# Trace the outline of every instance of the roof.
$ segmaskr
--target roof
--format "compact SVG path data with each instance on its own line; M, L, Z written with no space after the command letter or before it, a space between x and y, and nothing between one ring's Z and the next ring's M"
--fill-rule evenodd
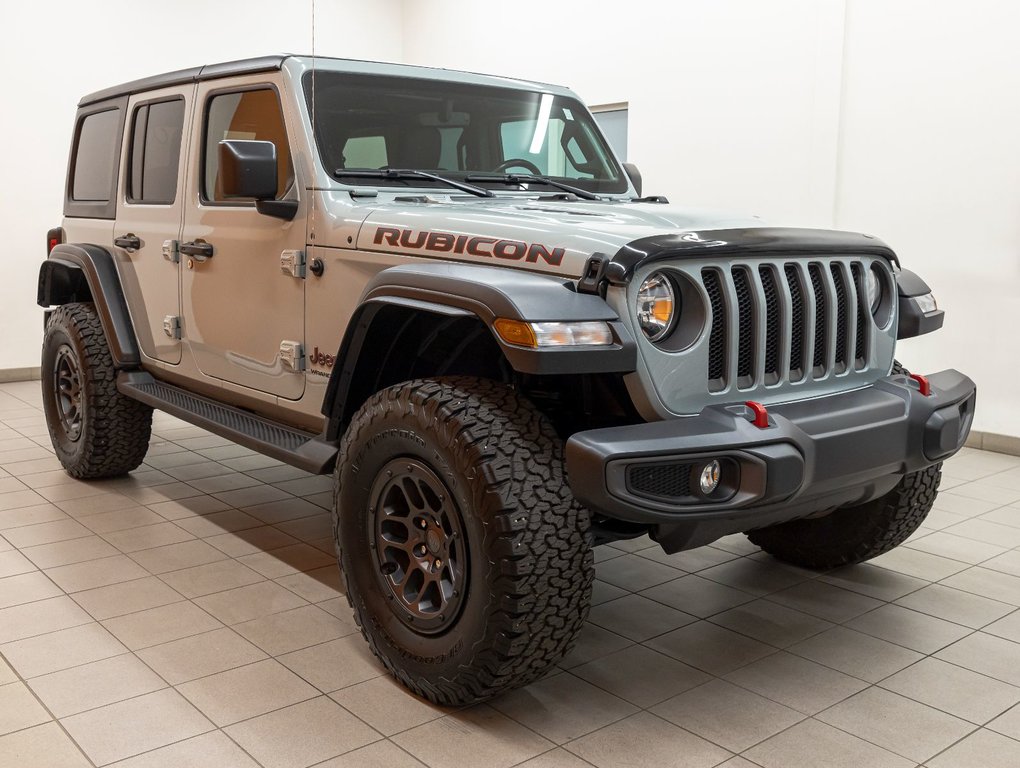
M445 79L469 78L474 81L506 87L510 83L559 91L567 89L543 83L459 71L409 65L353 60L316 56L297 57L292 54L277 54L226 62L211 64L159 74L110 87L84 96L79 102L80 107L115 98L171 86L246 74L281 70L286 59L299 58L315 63L322 62L326 64L325 69L394 74L399 73L409 76L434 77L438 74Z

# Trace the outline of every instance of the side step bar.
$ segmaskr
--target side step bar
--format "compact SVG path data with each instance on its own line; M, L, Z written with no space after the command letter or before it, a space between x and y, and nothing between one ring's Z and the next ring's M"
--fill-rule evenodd
M311 473L324 474L331 472L336 462L338 447L316 435L288 427L241 409L220 403L155 379L148 373L135 371L119 373L116 387L123 394L256 451Z

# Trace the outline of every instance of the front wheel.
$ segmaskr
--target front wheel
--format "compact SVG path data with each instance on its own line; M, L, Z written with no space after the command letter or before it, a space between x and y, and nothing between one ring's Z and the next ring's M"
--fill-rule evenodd
M446 706L479 702L542 676L569 651L587 616L594 573L587 511L574 500L564 477L562 445L545 416L506 385L488 380L457 378L407 382L380 392L362 406L345 434L335 475L334 529L341 569L355 617L373 652L399 681L419 695Z

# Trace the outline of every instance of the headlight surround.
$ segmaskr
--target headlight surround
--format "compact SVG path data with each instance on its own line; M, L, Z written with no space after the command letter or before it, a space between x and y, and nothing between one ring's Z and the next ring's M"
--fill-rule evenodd
M663 272L656 272L645 279L639 287L636 302L636 312L639 326L649 341L655 342L664 339L674 327L679 311L676 290L671 279Z

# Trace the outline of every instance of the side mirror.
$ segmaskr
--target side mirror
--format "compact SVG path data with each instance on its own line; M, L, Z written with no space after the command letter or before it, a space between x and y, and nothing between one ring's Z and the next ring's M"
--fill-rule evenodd
M259 213L290 221L297 214L298 202L294 200L275 200L278 185L277 168L277 153L275 144L268 141L244 140L223 140L218 145L220 179L223 195L228 198L253 198L256 202L256 208Z
M623 165L625 171L634 187L638 197L642 197L642 177L640 172L636 165L632 163L625 162Z

